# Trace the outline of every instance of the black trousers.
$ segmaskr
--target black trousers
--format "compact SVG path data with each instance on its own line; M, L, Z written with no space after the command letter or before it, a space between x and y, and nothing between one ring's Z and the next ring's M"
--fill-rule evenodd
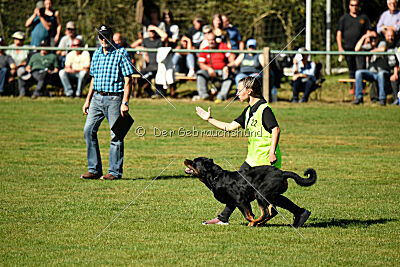
M346 55L345 58L349 71L349 78L350 78L354 79L356 70L361 69L365 69L366 67L366 57L361 55ZM350 51L355 51L353 50L347 50Z
M283 195L279 195L276 199L276 201L275 206L283 208L289 211L296 216L297 215L301 214L304 210L295 204L290 200L284 196ZM219 214L217 218L221 221L224 222L228 222L231 215L237 206L233 205L227 205L224 209L221 214ZM239 171L244 171L248 170L251 166L246 162L244 162L240 168Z

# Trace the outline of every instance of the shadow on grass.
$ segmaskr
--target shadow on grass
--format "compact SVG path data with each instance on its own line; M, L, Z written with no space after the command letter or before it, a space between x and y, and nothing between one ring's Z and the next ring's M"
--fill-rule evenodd
M364 227L364 228L377 224L384 224L389 222L398 221L397 219L382 219L384 218L378 219L363 220L355 219L335 219L333 218L328 221L315 221L317 222L307 221L305 224L302 228L318 228L339 227L343 228L358 227ZM274 224L268 223L266 224L258 227L291 227L290 225L286 224ZM247 223L241 223L242 225L246 225L247 227Z
M164 176L160 176L155 180L159 180L176 179L188 179L186 178L194 179L193 177L185 175L168 175ZM142 177L139 177L135 178L123 178L119 180L121 181L125 181L129 180L133 181L138 180L151 180L155 178L156 177L150 177L146 178Z

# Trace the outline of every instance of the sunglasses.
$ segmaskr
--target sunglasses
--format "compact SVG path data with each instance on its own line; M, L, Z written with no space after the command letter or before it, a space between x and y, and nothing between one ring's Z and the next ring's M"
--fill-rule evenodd
M357 7L360 5L358 4L350 4L350 6Z
M100 40L108 39L106 40L108 40L112 38L106 34L99 34L98 36Z

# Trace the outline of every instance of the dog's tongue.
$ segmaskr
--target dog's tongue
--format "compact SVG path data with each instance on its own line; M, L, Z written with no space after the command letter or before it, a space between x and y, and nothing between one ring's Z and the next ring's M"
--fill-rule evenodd
M187 167L185 169L185 173L190 175L193 174L193 170Z

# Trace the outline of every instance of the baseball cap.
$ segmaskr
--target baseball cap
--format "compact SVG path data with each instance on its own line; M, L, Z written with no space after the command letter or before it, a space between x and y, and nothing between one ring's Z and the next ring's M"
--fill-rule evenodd
M15 32L12 36L12 38L22 40L26 39L25 38L25 34L23 32L19 31Z
M38 1L36 4L36 8L41 9L45 7L44 5L44 1Z
M112 28L109 26L105 24L102 24L101 26L97 28L98 34L101 39L103 36L111 38L113 34Z
M246 45L248 49L250 46L256 47L257 45L257 41L254 39L248 39Z
M68 21L66 24L66 28L69 29L76 29L75 25L73 21Z

